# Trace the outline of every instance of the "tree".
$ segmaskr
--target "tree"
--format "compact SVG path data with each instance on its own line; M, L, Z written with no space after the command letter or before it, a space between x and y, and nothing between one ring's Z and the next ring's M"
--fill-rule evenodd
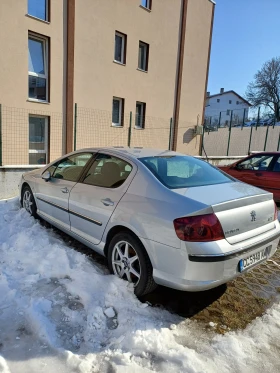
M266 107L271 109L275 116L278 122L280 119L280 111L279 113L280 105L280 57L276 57L266 62L259 71L255 74L253 82L250 82L247 88L246 95L247 100L254 106L252 107L257 107L262 105Z

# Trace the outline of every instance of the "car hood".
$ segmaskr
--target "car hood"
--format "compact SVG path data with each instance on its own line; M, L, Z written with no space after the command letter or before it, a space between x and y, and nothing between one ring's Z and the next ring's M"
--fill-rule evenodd
M24 173L23 176L24 178L30 176L34 176L34 177L38 175L41 175L45 168L40 168L30 171Z

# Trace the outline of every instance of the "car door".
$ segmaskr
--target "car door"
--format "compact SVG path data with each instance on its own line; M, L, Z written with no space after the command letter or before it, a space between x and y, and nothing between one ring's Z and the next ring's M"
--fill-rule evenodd
M49 171L51 176L50 180L46 180L41 177L36 184L36 188L35 193L38 211L38 213L54 222L58 224L63 228L70 230L70 224L68 208L69 196L71 190L78 180L89 161L94 155L91 153L78 153L67 157L50 166L45 172Z
M273 155L262 153L264 154L259 154L249 157L244 160L237 163L230 171L230 175L244 182L258 187L263 188L263 182L267 171L273 159Z
M260 187L272 193L273 193L275 201L280 201L280 156L274 156L274 158L266 172L260 171L258 172L262 175L260 175Z
M84 176L84 179L78 182L71 191L69 201L69 207L71 231L92 243L97 244L101 241L104 230L113 212L126 191L137 170L137 166L132 164L131 162L123 158L117 157L108 153L99 153L92 163L89 169Z

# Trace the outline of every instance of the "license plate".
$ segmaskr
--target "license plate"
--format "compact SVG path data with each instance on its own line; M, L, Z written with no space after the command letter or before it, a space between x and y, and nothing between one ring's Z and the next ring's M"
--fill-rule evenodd
M268 258L272 248L272 245L269 245L264 249L245 258L239 261L239 271L241 272L248 269L252 267L258 263Z

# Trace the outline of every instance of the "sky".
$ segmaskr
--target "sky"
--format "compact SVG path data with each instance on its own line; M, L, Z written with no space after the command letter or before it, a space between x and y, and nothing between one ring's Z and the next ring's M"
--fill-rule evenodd
M245 94L248 83L253 80L255 73L262 67L263 63L272 58L280 55L280 0L216 0L216 5L213 34L209 75L208 86L208 90L212 94L219 93L220 88L225 88L225 90L234 90L241 95Z

